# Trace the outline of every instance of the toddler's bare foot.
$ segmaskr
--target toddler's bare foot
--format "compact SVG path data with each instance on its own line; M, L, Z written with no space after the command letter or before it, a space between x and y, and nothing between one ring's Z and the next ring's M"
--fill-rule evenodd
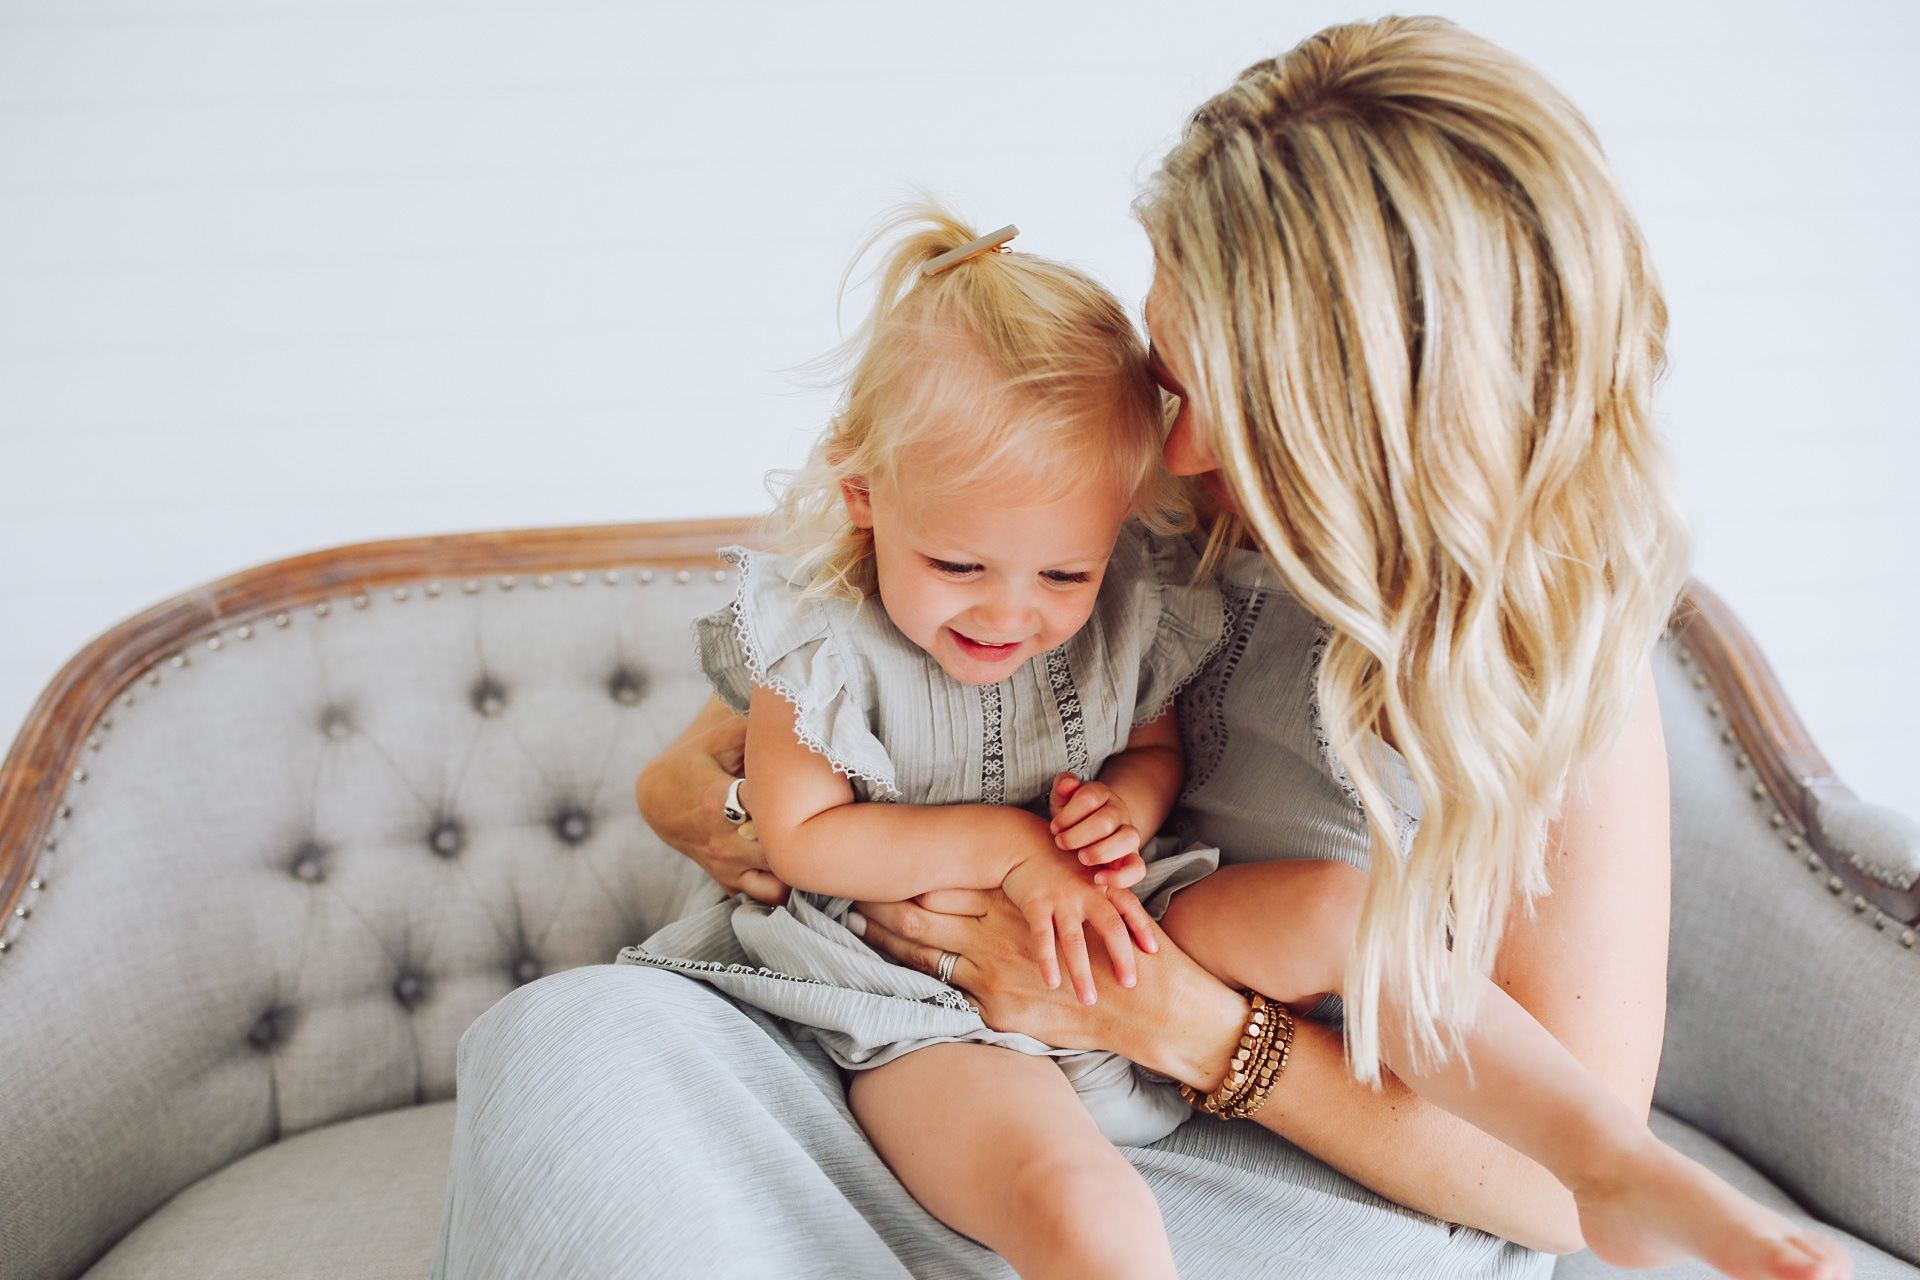
M1670 1149L1649 1134L1641 1147L1614 1172L1574 1192L1586 1243L1600 1259L1627 1268L1660 1267L1694 1257L1739 1280L1839 1280L1852 1274L1851 1261L1836 1242L1797 1225L1745 1197L1706 1168Z

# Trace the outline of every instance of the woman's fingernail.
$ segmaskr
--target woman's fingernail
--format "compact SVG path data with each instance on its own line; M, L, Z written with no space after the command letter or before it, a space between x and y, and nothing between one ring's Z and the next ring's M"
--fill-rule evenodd
M1127 975L1123 980L1123 986L1127 988L1133 988L1137 982L1137 978L1133 975Z
M863 938L866 931L867 922L865 917L857 911L850 911L845 918L846 927L857 936Z

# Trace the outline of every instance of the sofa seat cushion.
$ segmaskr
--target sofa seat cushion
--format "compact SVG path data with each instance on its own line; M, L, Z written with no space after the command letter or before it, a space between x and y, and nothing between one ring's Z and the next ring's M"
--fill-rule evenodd
M149 1217L84 1274L87 1280L322 1280L421 1280L429 1274L443 1214L456 1104L448 1101L383 1112L318 1128L265 1147L187 1187Z
M1652 1114L1651 1128L1662 1141L1718 1174L1739 1191L1795 1222L1810 1225L1838 1240L1848 1252L1853 1263L1855 1280L1920 1280L1920 1269L1843 1231L1817 1221L1765 1177L1712 1138L1657 1108ZM1665 1280L1719 1280L1719 1274L1704 1264L1694 1262L1654 1271L1628 1271L1610 1266L1586 1251L1560 1259L1553 1274L1554 1280L1620 1280L1626 1277L1659 1277Z

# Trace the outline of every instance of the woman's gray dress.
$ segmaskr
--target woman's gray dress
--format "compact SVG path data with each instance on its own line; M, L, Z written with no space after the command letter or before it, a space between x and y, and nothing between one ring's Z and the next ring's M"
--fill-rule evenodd
M841 1072L817 1038L794 1036L764 1011L735 1003L704 983L647 966L611 965L566 971L514 991L477 1021L460 1043L460 1107L437 1275L448 1280L502 1277L1011 1277L996 1255L938 1223L890 1176L847 1109ZM1152 1145L1123 1148L1154 1191L1185 1280L1267 1277L1546 1277L1553 1259L1473 1230L1449 1225L1388 1202L1257 1125L1197 1116ZM1310 856L1365 865L1369 840L1360 810L1326 754L1312 698L1321 628L1250 553L1236 557L1226 574L1227 640L1178 696L1190 776L1178 821L1179 836L1219 847L1227 862Z

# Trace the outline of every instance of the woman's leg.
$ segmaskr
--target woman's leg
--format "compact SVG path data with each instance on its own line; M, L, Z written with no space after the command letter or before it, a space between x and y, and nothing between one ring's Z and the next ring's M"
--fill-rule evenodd
M459 1109L442 1243L434 1274L447 1280L589 1280L638 1277L876 1277L1004 1280L1011 1272L994 1254L948 1230L916 1204L876 1155L847 1109L838 1071L815 1044L789 1039L770 1018L742 1009L699 982L639 966L593 966L557 974L511 993L477 1021L460 1043Z
M1176 1273L1155 1197L1125 1157L1103 1137L1066 1078L1051 1060L987 1045L935 1044L858 1075L850 1090L851 1107L887 1164L927 1209L955 1230L993 1247L1026 1280L1095 1276L1169 1279Z
M1520 1005L1489 980L1458 1052L1437 1063L1420 1060L1392 1002L1383 1002L1381 1044L1385 1062L1412 1090L1542 1164L1574 1194L1589 1247L1603 1259L1631 1267L1662 1266L1696 1256L1731 1276L1784 1279L1845 1275L1851 1270L1840 1247L1743 1197L1715 1174L1660 1143L1634 1113ZM1223 980L1293 1002L1326 991L1338 993L1365 886L1365 874L1337 862L1296 861L1241 865L1224 869L1178 895L1163 922L1171 938Z

